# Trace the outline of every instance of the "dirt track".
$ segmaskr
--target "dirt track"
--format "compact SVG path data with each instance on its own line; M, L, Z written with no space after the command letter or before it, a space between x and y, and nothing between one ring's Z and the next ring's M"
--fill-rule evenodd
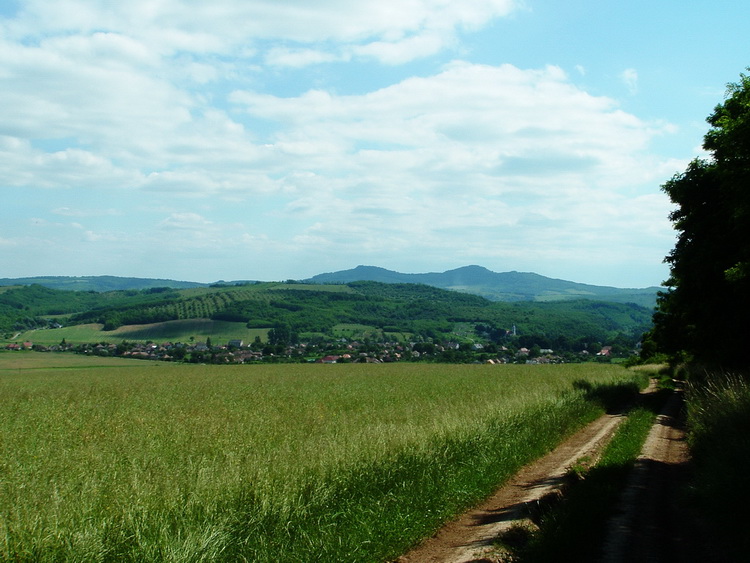
M677 390L667 402L650 433L625 492L609 526L601 561L605 563L689 561L722 561L716 552L708 549L693 514L686 508L682 495L687 477L689 456L681 417L682 394ZM545 457L526 467L482 505L456 519L415 549L398 559L397 563L461 563L494 561L492 542L513 524L528 517L529 511L550 495L560 494L568 470L582 457L594 458L606 443L622 419L620 415L605 415L578 432Z

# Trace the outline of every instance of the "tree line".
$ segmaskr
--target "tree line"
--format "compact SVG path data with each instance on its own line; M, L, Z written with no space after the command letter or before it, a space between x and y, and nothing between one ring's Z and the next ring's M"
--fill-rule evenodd
M739 82L728 85L725 101L717 105L707 119L710 128L704 137L703 147L710 155L706 158L695 158L684 171L673 178L661 187L677 207L670 217L678 234L676 244L665 260L670 265L670 277L665 281L666 290L660 293L654 318L654 326L647 338L643 354L665 353L674 364L682 363L714 369L748 372L745 350L750 339L750 77L742 73Z

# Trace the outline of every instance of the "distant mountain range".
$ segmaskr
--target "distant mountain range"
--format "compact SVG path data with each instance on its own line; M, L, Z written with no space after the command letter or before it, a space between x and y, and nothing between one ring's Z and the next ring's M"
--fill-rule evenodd
M313 283L347 283L355 281L375 281L385 283L417 283L479 295L493 301L552 301L578 299L586 299L625 303L634 303L651 308L655 305L659 286L639 289L625 289L606 286L597 286L550 278L538 274L512 271L498 274L480 266L472 265L440 273L406 274L371 266L358 266L354 269L317 275L305 281Z
M307 283L325 284L332 283L346 283L358 281L372 281L384 283L415 283L482 296L493 301L552 301L584 299L623 303L633 303L650 308L655 305L658 287L630 289L591 285L550 278L533 273L515 272L496 273L480 266L472 265L440 273L405 274L377 267L360 265L353 269L336 272L320 274L303 281ZM212 284L162 279L117 277L113 276L83 276L79 277L49 276L50 277L0 278L0 286L37 284L54 289L101 292L105 291L167 287L178 289L207 286ZM227 285L246 282L222 282L216 282Z
M168 287L176 289L185 289L197 287L204 287L208 284L194 282L178 281L166 279L138 278L111 276L40 276L38 277L16 278L0 278L0 286L31 285L37 284L46 287L59 290L103 292L121 290L137 290L161 287Z

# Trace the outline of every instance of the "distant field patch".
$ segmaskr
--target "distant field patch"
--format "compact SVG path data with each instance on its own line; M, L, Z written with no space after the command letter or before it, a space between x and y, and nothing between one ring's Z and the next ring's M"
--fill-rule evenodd
M338 324L333 327L333 334L337 337L355 338L353 337L361 338L365 336L373 336L382 334L382 330L370 325L358 324L349 323L351 324L341 323L343 324Z
M22 333L13 340L18 341L28 340L38 344L50 345L60 343L63 339L69 344L92 342L120 343L124 340L133 341L178 341L182 342L203 341L210 337L214 344L224 344L230 340L242 340L248 345L258 336L265 341L267 337L267 329L261 328L248 329L245 323L213 320L209 319L187 319L142 325L126 325L111 331L102 331L103 325L94 323L60 328L29 331Z
M221 321L206 319L187 319L146 325L136 325L124 326L113 331L120 339L133 340L177 340L185 342L193 338L197 341L205 341L209 336L215 344L220 344L232 339L244 340L248 344L258 335L265 341L267 334L267 329L248 329L244 323Z
M94 356L66 353L46 353L7 351L0 351L0 375L10 373L14 370L25 372L29 370L76 370L96 368L103 369L140 366L143 362L139 360L120 358L105 358Z

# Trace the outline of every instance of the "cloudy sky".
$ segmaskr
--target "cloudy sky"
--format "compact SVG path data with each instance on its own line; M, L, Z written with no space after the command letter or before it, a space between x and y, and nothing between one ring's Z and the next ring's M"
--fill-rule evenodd
M734 0L567 0L98 0L0 0L0 277L47 275L115 275L203 281L299 279L365 264L411 273L442 271L474 263L498 272L517 270L593 284L632 287L659 285L668 275L663 259L674 244L669 202L659 187L699 154L707 116L750 63L750 5Z

